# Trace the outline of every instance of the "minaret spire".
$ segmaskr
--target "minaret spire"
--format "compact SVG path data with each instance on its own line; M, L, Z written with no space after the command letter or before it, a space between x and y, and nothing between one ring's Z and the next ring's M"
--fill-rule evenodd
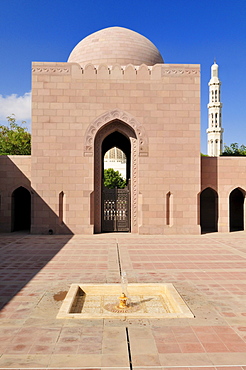
M223 132L221 114L222 108L222 104L220 101L220 89L221 83L218 76L218 65L216 64L216 60L214 60L214 63L211 68L211 78L209 82L209 93L208 114L208 118L207 141L208 143L207 148L207 152L209 156L220 156L223 146Z

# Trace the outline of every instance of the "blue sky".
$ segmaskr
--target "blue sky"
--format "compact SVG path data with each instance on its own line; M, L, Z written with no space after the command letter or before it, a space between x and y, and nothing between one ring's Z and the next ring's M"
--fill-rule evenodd
M210 78L210 69L215 57L219 67L219 76L222 82L221 93L221 100L223 104L222 119L224 130L224 142L228 145L233 142L246 145L246 0L154 0L150 1L140 0L30 0L0 0L0 123L7 123L5 116L15 113L17 120L25 120L30 124L31 61L53 61L62 62L66 61L72 49L81 39L94 32L105 27L118 26L129 28L144 35L152 41L160 51L166 63L197 63L201 65L201 152L206 153L207 106L208 100L208 82Z

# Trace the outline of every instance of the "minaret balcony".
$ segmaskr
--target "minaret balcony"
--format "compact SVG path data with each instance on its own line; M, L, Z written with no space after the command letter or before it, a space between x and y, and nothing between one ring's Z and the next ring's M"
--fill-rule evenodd
M220 102L209 102L207 106L207 108L222 108L223 104Z
M207 134L211 134L222 133L224 132L224 129L220 127L216 127L218 128L208 128L206 131Z

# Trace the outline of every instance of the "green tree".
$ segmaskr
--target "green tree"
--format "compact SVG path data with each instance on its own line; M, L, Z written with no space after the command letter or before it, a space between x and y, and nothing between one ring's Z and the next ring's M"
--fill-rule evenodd
M225 145L224 148L224 152L223 150L222 156L246 156L246 146L244 145L242 145L239 147L238 143L233 143L229 146Z
M31 155L31 134L28 132L26 127L21 126L17 124L14 115L7 117L8 122L8 126L0 125L0 155ZM25 124L24 120L21 124Z
M120 171L115 171L114 169L110 168L104 170L104 186L110 189L112 189L116 187L119 188L124 188L126 185L126 181L124 180L119 172Z

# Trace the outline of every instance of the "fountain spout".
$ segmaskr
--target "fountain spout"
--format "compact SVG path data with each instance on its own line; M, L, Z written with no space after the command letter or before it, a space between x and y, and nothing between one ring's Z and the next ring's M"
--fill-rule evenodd
M127 289L128 285L127 275L125 271L123 271L121 275L121 292L122 290L121 296L117 299L119 299L119 303L117 307L117 308L122 310L125 309L129 308L128 297L128 293Z
M128 298L123 292L119 298L119 303L118 308L120 309L124 309L128 308L127 300Z

